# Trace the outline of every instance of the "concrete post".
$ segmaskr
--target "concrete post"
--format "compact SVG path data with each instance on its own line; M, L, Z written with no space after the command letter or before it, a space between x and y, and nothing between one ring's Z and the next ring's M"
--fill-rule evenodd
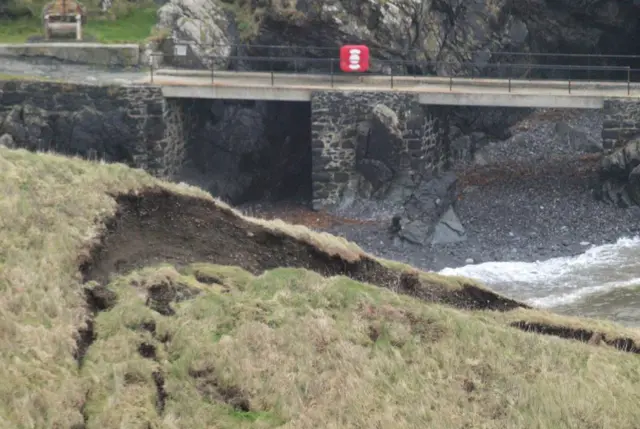
M81 15L77 14L75 18L76 18L76 39L79 41L83 40L82 39L82 19Z
M44 22L43 24L44 26L45 40L49 40L50 39L49 24L49 16L48 14L44 16Z

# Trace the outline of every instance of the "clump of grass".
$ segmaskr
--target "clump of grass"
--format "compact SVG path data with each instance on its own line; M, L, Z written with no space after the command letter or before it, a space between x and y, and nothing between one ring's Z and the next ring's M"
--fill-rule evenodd
M448 429L465 427L504 428L581 428L633 429L640 419L638 357L607 346L597 346L524 332L508 326L512 321L525 320L601 329L608 335L638 336L638 332L610 324L566 318L533 310L519 310L511 313L467 312L423 302L343 277L326 278L302 269L278 268L257 276L238 268L197 263L183 268L164 265L149 267L116 279L108 286L117 299L94 316L94 339L80 363L75 359L76 333L88 316L79 263L86 259L87 250L116 209L115 195L160 186L173 192L211 200L210 195L196 188L159 182L142 171L115 164L102 164L52 155L0 148L0 389L0 427L15 428L245 428L430 427ZM364 254L357 246L298 227L260 221L266 225L355 258ZM456 287L460 280L429 274L429 281ZM162 291L169 291L174 301L164 303Z

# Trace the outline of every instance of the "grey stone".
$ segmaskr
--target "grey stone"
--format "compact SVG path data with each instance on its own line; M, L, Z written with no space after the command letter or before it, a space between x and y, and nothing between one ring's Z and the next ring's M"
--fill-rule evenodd
M435 227L431 241L431 245L448 244L466 241L467 237L466 232L455 212L453 208L449 208L442 217Z
M451 144L452 157L454 161L461 160L470 160L473 148L473 142L471 136L465 135L454 140Z
M216 66L222 68L227 67L229 63L229 58L232 54L232 46L239 41L232 30L233 26L230 17L219 2L206 0L170 0L158 10L158 27L167 31L171 34L170 41L175 41L170 46L177 43L188 45L189 55L195 56L198 61L190 61L188 65L192 67L199 65L206 67ZM168 52L171 56L174 52Z
M398 235L405 240L411 243L419 245L427 245L429 241L430 233L432 226L420 220L413 220L403 225Z
M474 156L474 164L475 164L479 166L486 166L488 163L483 154L479 152L477 152Z
M10 134L6 133L1 135L0 136L0 146L8 148L13 148L14 146L14 140L13 138Z

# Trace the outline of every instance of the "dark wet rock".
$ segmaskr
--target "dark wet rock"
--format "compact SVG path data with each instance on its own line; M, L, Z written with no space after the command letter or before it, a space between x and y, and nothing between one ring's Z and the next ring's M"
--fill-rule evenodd
M311 186L311 146L309 141L310 117L310 103L292 103L260 101L238 102L219 100L191 100L184 105L184 114L188 119L185 136L186 144L186 159L177 179L202 187L217 197L236 204L251 200L263 200L285 198L299 199L310 198Z
M597 186L595 193L596 198L626 208L631 206L640 204L640 139L634 139L625 146L606 156L601 160L599 168L599 174L601 182Z
M413 183L409 182L403 177L392 184L387 197L388 202L397 206L400 213L402 229L397 234L412 244L427 245L431 240L438 222L455 201L457 179L453 171L423 182ZM440 239L446 240L443 236L439 235Z
M449 208L435 226L433 235L431 239L431 245L457 243L466 241L467 238L465 229L453 208Z
M369 120L359 124L357 128L358 132L356 151L356 169L372 186L372 193L376 195L387 193L392 180L403 167L402 162L403 149L405 145L396 112L384 104L378 104L373 107Z
M11 136L15 146L31 150L55 150L63 153L76 154L90 157L100 154L108 161L131 162L135 153L136 137L124 118L124 111L116 109L102 112L88 106L82 107L77 111L51 111L36 107L30 104L13 106L4 119L0 124L0 134L5 133Z

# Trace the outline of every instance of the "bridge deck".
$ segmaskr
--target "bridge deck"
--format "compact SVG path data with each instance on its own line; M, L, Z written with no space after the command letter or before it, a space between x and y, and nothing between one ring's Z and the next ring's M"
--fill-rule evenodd
M165 97L178 98L198 98L295 101L309 101L313 91L370 91L381 92L390 91L415 93L422 104L528 107L588 108L593 109L602 108L604 99L617 98L640 98L640 85L635 83L571 81L486 79L429 77L375 76L290 74L280 73L244 72L219 71L213 74L209 71L185 70L157 70L153 77L153 83L162 86Z

